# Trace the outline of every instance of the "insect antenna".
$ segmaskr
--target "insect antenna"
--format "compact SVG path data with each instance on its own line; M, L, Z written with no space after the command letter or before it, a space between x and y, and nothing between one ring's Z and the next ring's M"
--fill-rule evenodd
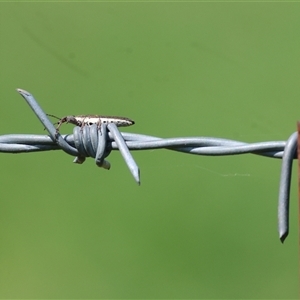
M48 116L53 117L59 120L62 119L54 115L50 114L45 114Z
M61 120L62 119L58 117L51 114L45 114L48 116L53 117L59 120ZM54 123L52 124L55 125L59 124L59 121ZM46 129L45 127L44 130Z

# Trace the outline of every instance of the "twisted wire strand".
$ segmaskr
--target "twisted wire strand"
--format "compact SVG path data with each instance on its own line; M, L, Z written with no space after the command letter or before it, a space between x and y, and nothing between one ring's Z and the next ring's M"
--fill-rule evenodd
M289 217L290 187L292 171L292 165L293 159L297 158L297 132L293 133L287 141L274 141L254 143L249 143L221 138L207 137L194 137L162 138L146 135L120 132L115 124L101 124L100 131L96 124L90 126L78 127L74 127L72 135L61 135L57 133L55 128L44 112L30 93L20 89L17 90L27 102L38 118L49 133L49 135L17 134L0 135L0 152L11 153L17 153L56 150L62 150L71 155L76 157L74 163L83 163L86 157L91 157L95 158L96 165L109 170L111 164L105 160L112 150L119 150L125 161L136 182L140 184L140 176L139 169L132 156L129 150L166 149L190 154L211 156L230 155L253 154L273 158L282 159L282 164L279 188L278 217L278 231L281 242L284 242L289 233Z

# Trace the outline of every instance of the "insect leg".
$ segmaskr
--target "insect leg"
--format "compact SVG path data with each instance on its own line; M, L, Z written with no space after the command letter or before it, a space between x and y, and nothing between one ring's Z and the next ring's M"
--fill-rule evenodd
M99 116L97 123L97 128L100 132L101 134L101 119Z
M62 120L62 119L58 122L54 124L58 124L56 128L56 130L58 133L59 129L64 122Z
M83 128L85 124L85 120L86 118L87 117L83 118L82 122L80 128L81 126L81 132L83 132Z

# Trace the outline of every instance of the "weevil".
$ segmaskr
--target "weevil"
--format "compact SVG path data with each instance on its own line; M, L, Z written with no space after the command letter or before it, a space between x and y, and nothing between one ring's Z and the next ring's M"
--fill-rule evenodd
M130 126L136 123L132 120L128 118L124 117L113 116L91 115L76 115L78 116L71 115L60 118L56 116L49 114L46 115L50 116L55 118L59 120L59 121L53 124L58 124L56 128L57 134L59 131L60 126L64 123L69 123L73 124L82 128L86 125L89 126L95 124L100 128L101 123L113 123L117 125L115 126L121 127Z

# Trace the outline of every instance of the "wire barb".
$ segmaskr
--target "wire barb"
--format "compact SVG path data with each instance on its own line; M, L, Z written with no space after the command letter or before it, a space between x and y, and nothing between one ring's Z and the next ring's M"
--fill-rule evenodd
M289 217L290 187L292 172L292 167L293 159L297 158L297 132L292 134L287 141L276 141L262 142L249 144L244 142L220 138L208 137L192 137L170 138L165 139L157 137L139 134L135 134L120 132L114 124L101 124L100 131L96 124L79 127L74 127L72 135L60 135L47 117L47 116L30 93L21 89L16 89L26 101L47 130L50 135L14 134L0 136L0 152L9 153L22 153L52 150L62 150L71 155L76 157L74 161L79 164L83 163L86 157L94 157L96 165L106 169L110 169L110 163L104 159L110 154L111 150L119 150L121 153L129 169L137 183L140 183L140 178L139 169L132 156L129 150L166 149L190 154L199 155L217 156L224 155L237 155L249 153L273 158L282 159L282 164L279 188L278 217L278 227L280 242L284 242L289 232Z

